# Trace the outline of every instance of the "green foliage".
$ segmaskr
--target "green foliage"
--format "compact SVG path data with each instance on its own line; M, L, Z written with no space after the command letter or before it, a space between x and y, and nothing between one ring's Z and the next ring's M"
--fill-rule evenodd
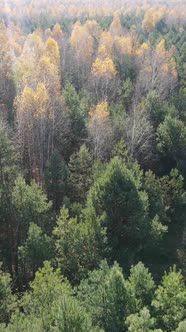
M4 328L3 327L2 332L29 332L33 330L33 331L42 332L47 331L43 328L42 324L42 320L32 315L25 316L25 315L19 312L17 312L12 316L10 324L5 328L5 325ZM1 327L0 330L1 332Z
M149 310L145 307L142 309L141 309L139 313L133 314L131 314L128 318L127 316L126 324L128 327L128 332L162 332L162 330L158 329L154 329L155 322L155 318L151 318Z
M185 123L186 118L185 116L186 100L186 86L185 88L181 87L178 93L179 94L174 95L172 98L173 106L174 104L176 108L179 112L179 115L181 119Z
M32 315L42 321L42 325L45 331L48 331L51 324L53 315L51 311L52 305L63 295L72 293L70 284L60 274L59 270L54 271L49 262L45 261L43 268L41 268L36 272L34 281L30 283L31 291L26 293L21 300L21 304L24 309L25 315Z
M128 108L129 110L129 106L131 105L131 100L133 92L133 88L132 81L131 82L130 78L127 78L124 82L123 80L122 91L122 101L123 105L127 111Z
M131 267L130 272L130 274L127 283L127 287L130 293L130 295L134 300L134 308L129 308L129 312L132 312L133 310L138 311L144 307L144 306L148 306L150 305L153 298L155 287L154 281L151 274L147 268L146 269L144 265L141 261L136 265Z
M117 142L113 149L112 154L113 159L114 157L118 157L122 159L123 159L123 161L127 162L129 158L128 153L128 151L125 143L124 140L119 140L121 141Z
M33 223L31 223L29 227L28 234L28 236L26 240L20 248L19 246L19 254L22 267L22 273L24 270L24 274L31 272L32 272L32 276L33 275L43 263L44 261L52 259L54 255L54 244L51 238L42 232L42 230L40 227Z
M94 222L84 221L78 222L76 218L69 218L69 213L67 208L63 207L57 220L57 225L54 229L53 233L56 239L55 241L57 261L61 269L62 273L68 277L73 283L79 282L82 278L86 276L89 270L95 268L99 263L103 255L106 244L106 240L104 228L100 225L99 221L95 219Z
M18 312L13 315L11 322L5 330L9 332L18 331L27 332L34 328L39 332L49 331L76 332L101 332L101 330L93 327L90 316L85 311L79 304L77 300L72 295L72 290L70 284L60 275L59 270L54 271L48 262L44 262L44 267L37 272L34 281L30 284L31 290L23 296L20 304L24 311L24 314Z
M167 169L176 168L181 171L181 172L185 177L186 171L185 165L186 163L186 128L183 122L175 117L167 116L162 124L158 127L157 132L157 148L159 152L163 159Z
M160 182L163 190L164 192L164 199L168 217L172 222L173 223L177 222L177 226L179 225L183 225L184 219L185 221L186 201L186 192L184 188L184 179L177 169L172 169L169 175L170 176L165 176L161 178Z
M47 192L48 198L53 202L53 206L55 210L59 209L62 203L63 197L65 196L66 192L67 172L67 167L65 163L61 158L58 152L56 151L55 151L52 156L49 163L48 164L45 173L45 181Z
M85 144L83 145L82 145L79 151L71 156L68 166L69 171L68 173L68 177L69 195L72 200L73 201L77 202L84 203L86 196L92 182L92 163L93 161L90 153Z
M0 266L0 323L5 322L5 323L9 320L11 313L15 308L16 304L16 296L12 295L12 281L9 274L8 273L4 273L1 269L1 264Z
M156 215L153 219L151 225L152 230L151 231L152 238L157 241L163 240L162 239L164 235L164 234L168 232L168 226L162 224L160 220L159 216Z
M126 292L124 279L122 273L119 269L118 266L113 266L107 279L105 283L105 301L107 304L105 310L105 317L103 317L104 326L105 330L110 331L118 331L118 332L123 330L123 317L125 317L126 313L127 292Z
M13 207L15 211L15 215L18 221L24 225L29 225L29 223L34 222L40 226L44 229L47 229L49 225L45 224L49 214L51 207L51 202L48 202L47 196L43 192L40 186L33 181L31 185L27 185L25 181L21 175L15 180L15 185L12 192L12 201Z
M127 81L131 80L132 81L136 78L137 70L135 62L133 57L127 54L124 54L121 59L118 60L117 58L116 63L116 67L120 77L121 81ZM124 86L125 88L125 85Z
M166 192L163 188L161 179L155 176L152 171L147 171L144 176L143 181L144 181L143 186L143 187L145 191L148 195L149 205L149 212L151 219L155 218L157 215L163 223L167 223L168 221L167 213L168 206L166 206L166 202L165 198L166 196Z
M165 115L166 115L165 104L160 98L156 91L150 91L147 96L144 100L144 106L147 111L150 115L150 118L156 129L160 123L164 121Z
M93 326L92 323L90 315L86 312L84 308L79 305L78 301L71 297L66 296L62 296L58 301L56 301L52 309L53 316L54 322L54 327L53 331L70 332L72 331L77 332L103 332L102 330L98 328Z
M152 303L154 307L156 317L158 326L160 326L164 330L168 331L173 331L178 325L186 316L186 289L184 283L183 278L180 272L176 272L175 265L167 275L167 273L163 276L162 281L155 292L155 297Z
M123 321L126 316L127 292L124 278L122 272L117 263L115 263L110 269L106 261L102 261L100 265L99 269L89 273L89 275L87 279L81 281L80 285L78 288L78 298L82 304L87 310L91 315L93 322L102 327L106 331L118 332L123 331Z
M76 145L80 138L84 136L85 126L85 122L83 110L81 107L81 105L79 97L74 87L71 83L68 82L65 86L64 91L63 89L63 94L65 101L65 103L69 111L71 122L71 140L73 147Z
M185 320L181 322L180 322L178 326L178 327L175 332L185 332L186 330L186 320Z
M14 179L17 172L16 167L16 156L14 147L8 136L8 126L1 116L0 117L0 186L10 186L10 185Z
M186 31L184 11L186 5L174 0L166 0L164 5L150 1L127 1L121 0L87 1L83 0L57 1L6 0L6 6L0 6L0 122L0 259L3 263L4 271L0 271L0 331L19 332L127 332L186 332L185 246L186 234L185 224L186 208ZM183 268L183 276L174 268L164 275L160 284L156 287L166 268L175 263ZM95 59L100 65L98 76L94 70ZM112 73L106 69L110 64ZM151 274L145 266L151 267Z
M96 216L101 217L107 229L108 242L112 249L112 258L117 258L120 262L122 257L129 254L132 250L133 254L137 252L142 245L142 242L148 233L149 224L146 217L147 205L147 195L138 189L139 175L137 180L133 171L128 169L119 158L114 158L107 166L105 170L99 176L95 181L88 194L87 207L86 209L91 211L93 219Z

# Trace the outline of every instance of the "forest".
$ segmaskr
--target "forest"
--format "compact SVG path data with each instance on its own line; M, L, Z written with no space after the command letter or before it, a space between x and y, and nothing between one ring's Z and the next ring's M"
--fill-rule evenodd
M186 332L186 0L0 0L0 332Z

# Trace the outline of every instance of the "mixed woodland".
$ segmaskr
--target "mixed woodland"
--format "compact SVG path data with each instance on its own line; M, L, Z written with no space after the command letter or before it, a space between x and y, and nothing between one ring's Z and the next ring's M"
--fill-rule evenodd
M186 2L179 0L77 0L0 0L0 7L0 332L186 332L186 96Z

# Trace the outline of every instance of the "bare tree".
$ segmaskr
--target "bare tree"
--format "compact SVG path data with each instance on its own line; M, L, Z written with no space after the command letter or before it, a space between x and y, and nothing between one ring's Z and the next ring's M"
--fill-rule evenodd
M113 146L113 134L111 122L109 115L107 111L107 106L108 106L106 101L103 102L97 105L96 110L92 113L87 126L88 134L88 139L90 144L92 148L93 154L95 159L107 159L110 154L111 151Z
M138 108L134 105L132 109L127 116L126 120L126 124L124 137L130 155L137 160L141 164L146 165L150 165L150 164L154 158L154 133L153 128L150 123L148 117L147 112L142 108Z

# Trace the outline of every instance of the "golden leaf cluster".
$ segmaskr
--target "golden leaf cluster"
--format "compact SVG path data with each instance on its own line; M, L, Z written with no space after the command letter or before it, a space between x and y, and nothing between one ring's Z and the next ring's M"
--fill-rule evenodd
M49 97L45 86L44 83L40 82L37 85L37 86L35 91L29 87L27 85L24 89L21 95L16 97L15 105L17 112L24 113L31 113L34 119L35 118L42 118L46 117L47 118L51 118L51 112L49 108Z
M108 104L107 100L104 100L97 104L97 105L95 109L90 111L89 114L91 118L98 120L103 120L107 118L109 114L108 111Z
M111 58L107 57L103 60L97 57L92 66L92 68L91 72L92 76L97 77L102 76L100 77L110 78L110 79L116 75L116 69L114 64Z

